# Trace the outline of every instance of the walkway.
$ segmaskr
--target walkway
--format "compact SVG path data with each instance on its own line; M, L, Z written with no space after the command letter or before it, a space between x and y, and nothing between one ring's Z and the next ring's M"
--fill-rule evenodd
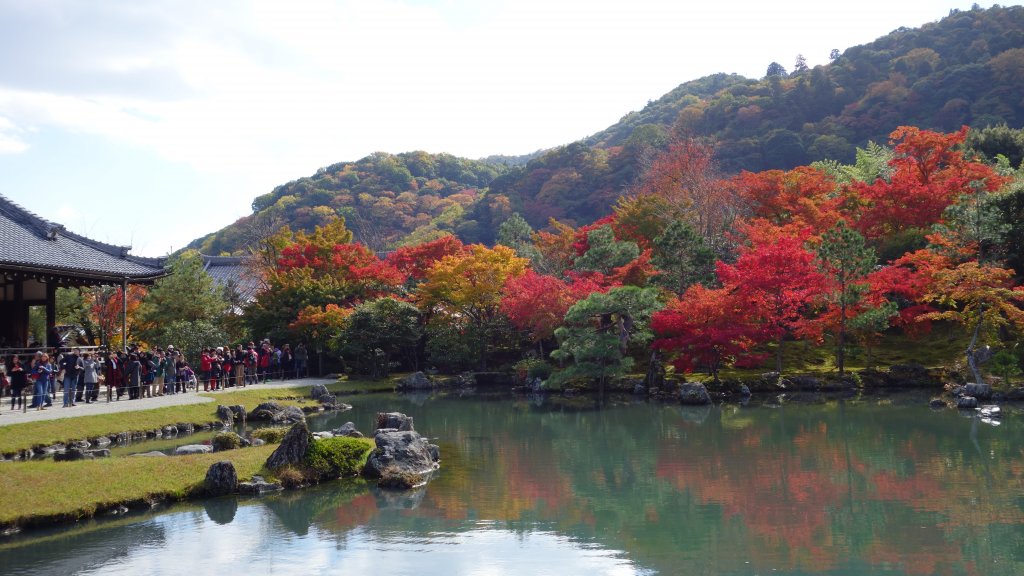
M76 407L61 408L61 393L57 392L57 399L53 406L44 410L29 409L25 412L10 409L10 397L4 397L0 414L0 427L13 424L74 417L142 410L189 404L214 403L217 395L230 391L242 390L246 388L230 388L220 391L196 393L192 392L161 396L136 400L128 400L126 394L121 400L105 401L105 386L101 392L101 398L98 402L87 404L80 402ZM249 386L262 389L302 387L306 388L304 393L308 394L311 387L318 383L328 385L335 383L337 379L311 378L297 380L273 381L268 384L258 384Z

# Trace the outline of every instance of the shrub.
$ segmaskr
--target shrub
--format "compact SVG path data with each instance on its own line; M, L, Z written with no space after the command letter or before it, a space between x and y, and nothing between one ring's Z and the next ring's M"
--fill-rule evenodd
M370 443L362 439L343 437L316 439L312 442L307 450L304 463L315 478L323 479L357 475L361 469L371 449Z
M278 480L284 488L293 489L303 487L306 483L305 473L290 466L286 466L277 470L275 474Z
M251 437L260 439L269 444L273 444L280 443L289 429L286 427L268 427L266 428L259 428L252 431Z
M218 433L213 439L212 442L213 449L217 452L227 450L238 449L242 444L242 440L240 436L233 432Z

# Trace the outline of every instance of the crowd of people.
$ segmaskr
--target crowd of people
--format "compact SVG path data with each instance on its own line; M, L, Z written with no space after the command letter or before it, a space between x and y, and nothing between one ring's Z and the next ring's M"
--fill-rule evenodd
M60 391L63 408L98 401L101 385L107 385L108 399L137 399L202 390L207 391L244 386L279 379L304 378L309 354L301 342L293 351L288 343L278 347L265 340L258 345L254 344L205 348L200 352L196 370L174 345L145 351L136 345L126 351L89 353L76 348L54 349L52 354L40 350L26 360L17 355L0 359L0 396L11 395L11 410L24 408L27 394L32 396L28 407L42 410L52 406Z

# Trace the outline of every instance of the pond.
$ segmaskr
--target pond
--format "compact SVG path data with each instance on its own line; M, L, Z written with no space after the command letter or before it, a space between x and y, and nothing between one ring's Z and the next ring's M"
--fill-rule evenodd
M442 468L426 488L409 493L382 491L361 481L340 481L307 490L257 498L221 498L175 506L158 512L91 521L72 528L26 534L0 541L0 571L4 574L375 574L459 575L806 574L1024 574L1024 414L1004 406L1002 422L983 422L977 416L927 408L927 396L901 394L892 396L774 402L692 408L622 399L598 403L591 398L514 400L506 396L423 396L369 395L347 398L354 410L312 420L313 429L330 429L350 420L368 432L378 411L402 411L414 417L417 430L441 446Z

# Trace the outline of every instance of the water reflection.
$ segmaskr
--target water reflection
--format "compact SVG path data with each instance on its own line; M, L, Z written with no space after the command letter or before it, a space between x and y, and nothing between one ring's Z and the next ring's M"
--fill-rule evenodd
M0 546L0 572L32 574L179 574L197 570L285 574L338 572L445 574L911 574L1015 574L1024 572L1024 468L1020 414L1006 409L999 429L951 411L930 411L921 397L849 398L819 397L811 404L795 404L786 397L770 406L756 399L746 406L684 407L610 399L600 411L593 399L526 399L380 395L352 398L353 411L312 421L313 428L330 429L350 420L368 432L378 411L403 411L414 417L417 429L439 442L444 463L432 483L411 493L381 491L361 481L338 482L305 491L250 499L216 498L188 511L160 514L135 523L67 533L44 544L27 536ZM112 543L116 553L95 556L97 542Z

